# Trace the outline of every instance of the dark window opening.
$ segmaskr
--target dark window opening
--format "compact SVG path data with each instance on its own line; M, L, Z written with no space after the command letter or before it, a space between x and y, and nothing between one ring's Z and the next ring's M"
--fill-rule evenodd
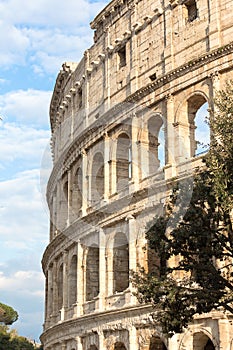
M83 103L82 100L83 96L82 95L82 90L81 88L78 92L78 107L81 108Z
M198 12L196 2L195 0L190 0L186 2L185 3L185 4L187 11L188 22L191 22L195 20L198 16Z
M119 68L126 66L126 46L122 47L118 52L119 62Z
M157 76L156 77L156 73L152 73L154 74L150 75L150 77L149 77L151 81L152 81L156 80Z

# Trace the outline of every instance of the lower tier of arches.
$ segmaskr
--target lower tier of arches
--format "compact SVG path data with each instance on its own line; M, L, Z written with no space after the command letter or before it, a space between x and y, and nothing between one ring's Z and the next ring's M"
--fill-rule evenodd
M118 310L108 313L95 314L86 316L60 323L55 326L48 329L42 334L41 339L45 350L172 350L233 350L233 335L232 317L217 311L196 317L193 323L181 334L176 334L171 338L167 338L161 332L160 327L155 324L151 315L151 310L149 306L139 306L137 307Z

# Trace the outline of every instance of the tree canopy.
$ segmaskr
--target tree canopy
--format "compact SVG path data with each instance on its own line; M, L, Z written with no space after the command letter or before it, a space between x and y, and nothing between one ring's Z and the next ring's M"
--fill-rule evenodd
M42 347L37 348L39 347L33 345L31 341L30 341L24 337L18 335L16 331L17 330L9 330L8 326L6 326L2 325L1 327L0 325L0 350L19 350L23 349L28 350L42 349Z
M150 249L155 252L159 262L153 272L147 273L143 269L138 273L133 273L132 279L137 289L137 295L140 302L151 303L154 308L153 316L161 326L164 333L171 337L174 333L180 333L192 320L194 315L209 312L213 309L219 309L233 313L233 270L232 266L233 250L233 234L232 223L233 201L233 85L230 81L224 90L218 92L215 104L215 112L209 116L209 122L211 129L211 139L209 151L203 158L203 165L193 177L188 177L184 180L176 179L173 189L165 206L163 215L155 218L153 222L149 223L146 235Z
M0 303L0 323L4 323L6 325L10 325L15 322L18 318L18 314L12 307L2 303Z

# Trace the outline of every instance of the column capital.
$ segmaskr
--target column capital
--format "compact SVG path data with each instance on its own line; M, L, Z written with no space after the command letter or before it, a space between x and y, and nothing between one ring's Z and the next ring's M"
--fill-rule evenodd
M135 217L131 214L130 214L126 216L125 221L135 220Z

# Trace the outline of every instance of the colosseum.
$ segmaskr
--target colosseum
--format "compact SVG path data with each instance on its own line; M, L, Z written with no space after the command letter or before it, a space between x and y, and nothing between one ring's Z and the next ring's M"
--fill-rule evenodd
M138 304L130 278L130 270L136 271L140 265L148 270L153 262L145 238L146 224L161 211L174 178L189 176L201 162L203 152L207 150L200 147L200 142L208 142L209 129L204 120L206 113L214 113L214 98L216 91L224 87L226 80L233 78L233 0L112 0L90 23L95 35L93 45L86 50L80 62L65 62L58 74L50 106L51 140L53 167L47 188L47 199L51 215L50 240L44 253L42 263L46 281L46 293L44 329L41 338L45 350L162 350L233 350L233 316L217 311L197 316L184 332L167 339L151 318L151 306Z

